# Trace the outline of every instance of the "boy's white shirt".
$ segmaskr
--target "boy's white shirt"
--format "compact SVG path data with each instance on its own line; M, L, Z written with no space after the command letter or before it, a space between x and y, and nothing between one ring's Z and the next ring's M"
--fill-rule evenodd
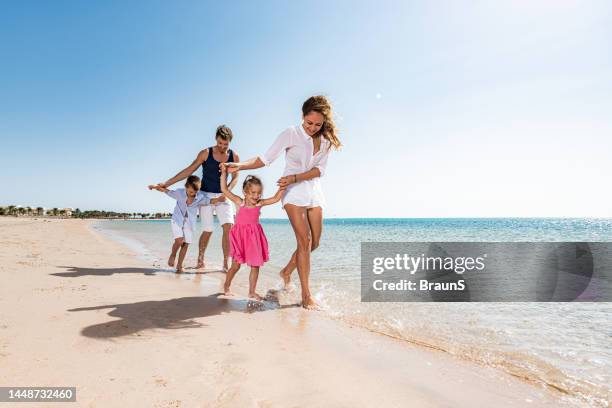
M210 201L201 191L197 192L193 202L189 205L187 205L187 195L184 188L178 188L180 189L166 191L166 194L176 200L176 205L172 217L172 221L184 228L185 226L195 231L197 216L197 212L200 205L209 205Z

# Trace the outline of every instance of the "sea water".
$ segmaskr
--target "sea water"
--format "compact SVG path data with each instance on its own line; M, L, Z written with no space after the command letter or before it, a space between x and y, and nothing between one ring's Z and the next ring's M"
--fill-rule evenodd
M380 242L434 241L527 242L544 241L612 242L612 219L514 219L510 218L482 219L333 219L325 220L320 246L312 255L311 285L314 296L331 317L415 344L444 351L457 357L500 369L541 386L554 388L564 394L568 401L595 407L609 407L612 397L612 303L361 303L360 298L360 243L369 241ZM168 257L172 239L168 220L130 220L126 221L100 221L93 227L134 248L148 263L163 266ZM270 260L261 270L260 293L265 293L266 287L278 284L278 272L285 265L295 248L294 235L288 220L261 219L270 245ZM207 269L220 269L222 265L221 227L216 224L206 254ZM196 265L197 242L193 242L184 266ZM292 278L297 282L297 271Z

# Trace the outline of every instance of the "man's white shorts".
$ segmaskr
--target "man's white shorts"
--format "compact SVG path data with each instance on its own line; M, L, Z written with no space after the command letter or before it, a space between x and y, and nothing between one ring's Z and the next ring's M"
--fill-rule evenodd
M191 244L193 240L193 232L187 222L183 228L173 220L171 220L171 226L174 239L179 238L184 238L184 243Z
M233 204L228 198L226 200L217 204L200 206L200 217L202 224L202 231L213 232L214 220L213 210L217 216L220 224L234 224L234 219L235 209ZM211 199L216 198L222 195L222 193L203 192L207 199Z

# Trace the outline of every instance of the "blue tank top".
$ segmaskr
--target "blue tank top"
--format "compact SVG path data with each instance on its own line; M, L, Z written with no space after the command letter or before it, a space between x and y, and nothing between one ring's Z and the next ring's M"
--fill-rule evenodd
M220 184L220 177L221 175L219 167L220 162L216 161L213 156L213 147L208 147L209 152L208 157L202 165L202 174L201 191L209 192L214 193L221 193ZM233 152L230 148L229 153L228 162L234 162Z

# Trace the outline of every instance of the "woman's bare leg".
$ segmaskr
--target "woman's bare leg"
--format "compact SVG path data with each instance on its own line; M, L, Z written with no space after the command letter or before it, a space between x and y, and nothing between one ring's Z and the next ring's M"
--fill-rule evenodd
M170 256L168 260L168 266L173 267L175 266L176 256L179 249L182 245L184 240L183 238L176 238L173 243Z
M307 217L307 212L305 208L286 203L285 208L289 218L295 234L297 243L296 258L297 268L301 285L302 297L302 307L309 309L313 309L318 307L311 294L309 285L310 263L310 250L311 246L310 229Z
M183 272L183 262L187 252L189 244L184 242L183 243L180 250L179 255L177 267L177 271L175 272L179 273Z
M259 272L259 267L251 267L251 269L249 279L249 298L253 298L257 300L263 300L263 297L256 293L256 289Z
M307 209L307 216L310 228L311 236L311 252L315 250L319 245L322 232L322 207L316 207ZM285 288L287 288L290 283L291 275L297 266L297 249L293 254L287 265L281 270L280 275L284 282Z
M241 265L235 261L232 261L232 265L231 266L227 272L226 279L224 285L224 294L227 295L231 295L234 294L230 292L230 289L231 283L235 275L240 268Z

